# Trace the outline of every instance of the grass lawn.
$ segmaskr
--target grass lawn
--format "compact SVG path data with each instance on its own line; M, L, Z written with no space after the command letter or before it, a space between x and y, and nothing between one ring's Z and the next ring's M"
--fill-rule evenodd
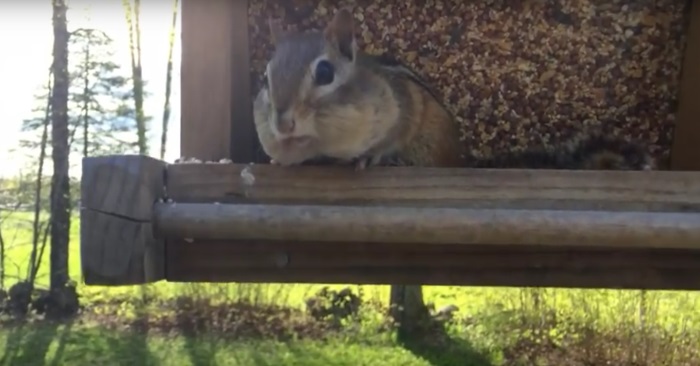
M280 342L272 341L245 341L235 342L180 336L147 336L124 332L117 332L79 325L52 325L42 324L0 330L0 365L20 365L24 366L39 365L122 365L126 366L137 365L222 365L253 366L302 365L306 366L347 365L377 365L379 359L383 365L427 366L431 364L427 360L391 343L359 344L346 343L341 340Z

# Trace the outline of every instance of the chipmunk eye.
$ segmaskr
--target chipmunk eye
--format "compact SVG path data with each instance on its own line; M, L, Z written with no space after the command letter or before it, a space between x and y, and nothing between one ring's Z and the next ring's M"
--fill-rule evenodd
M314 75L314 80L316 84L320 86L329 84L333 82L334 78L334 66L329 61L323 60L317 63L316 68Z

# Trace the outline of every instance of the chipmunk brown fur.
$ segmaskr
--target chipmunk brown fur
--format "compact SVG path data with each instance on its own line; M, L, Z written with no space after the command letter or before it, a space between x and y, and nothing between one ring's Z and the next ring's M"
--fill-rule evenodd
M440 104L431 91L414 73L398 64L383 58L366 54L358 50L354 34L354 20L349 10L340 9L323 31L300 33L284 33L276 21L269 24L276 50L267 66L264 87L259 91L254 104L254 118L257 132L263 149L273 162L284 165L294 165L322 157L331 158L346 162L355 162L357 169L363 169L366 165L384 164L389 157L394 164L451 167L464 166L464 146L459 140L459 128L448 111Z

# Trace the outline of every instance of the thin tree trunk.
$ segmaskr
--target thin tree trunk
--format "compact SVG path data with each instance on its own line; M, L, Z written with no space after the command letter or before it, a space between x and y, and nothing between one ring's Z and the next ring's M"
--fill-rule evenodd
M46 224L43 229L42 244L38 254L37 261L37 263L41 263L42 260L44 255L48 240L50 228L51 228L51 223L52 219L50 216ZM32 275L33 278L36 278L38 272L39 266L36 266Z
M6 248L4 238L2 232L2 225L6 218L7 219L12 212L16 212L21 206L22 202L18 200L15 205L13 209L4 217L0 217L0 289L4 289L6 273L5 269L6 269L5 263L6 255ZM21 173L19 178L21 183L22 180Z
M171 109L170 104L171 86L172 80L173 58L173 53L175 38L175 34L177 22L178 8L178 0L174 0L173 14L169 37L169 51L167 65L165 100L163 112L162 127L161 140L160 159L163 160L165 155L166 149L168 126Z
M35 202L33 223L32 244L32 249L30 257L30 263L28 277L29 284L34 284L36 269L39 265L37 261L37 253L40 234L40 215L42 206L41 203L42 193L44 164L46 156L46 149L48 142L48 137L49 123L51 120L52 92L52 85L51 81L53 72L50 69L49 74L47 103L45 112L38 165L35 192Z
M67 30L67 7L64 0L53 0L53 22L54 38L52 71L53 75L53 90L51 101L53 174L51 189L51 215L52 219L51 232L50 265L50 286L52 291L60 291L68 282L68 259L70 216L69 154L68 147L69 130L68 125L68 94L69 86L68 63L68 46L69 34Z
M130 56L131 56L132 76L136 117L139 154L148 155L148 146L146 136L145 114L143 108L143 83L141 61L140 12L140 0L135 0L133 14L132 11L130 0L123 0L123 5L125 9L126 20L129 30Z
M2 233L2 226L0 221L0 289L4 289L5 271L5 244L4 239Z
M90 81L89 76L90 50L90 36L89 36L85 46L84 73L84 85L83 98L84 98L83 109L83 157L88 157L89 153L89 140L88 136L89 126L88 122L89 120L89 103L90 99L89 92L90 94L89 81Z

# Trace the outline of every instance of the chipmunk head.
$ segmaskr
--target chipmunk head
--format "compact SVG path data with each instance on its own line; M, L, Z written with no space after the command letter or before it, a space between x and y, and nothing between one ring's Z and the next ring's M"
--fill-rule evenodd
M310 122L318 105L336 97L338 89L348 82L355 70L356 46L354 35L353 17L349 10L343 9L338 11L328 25L321 31L302 33L285 33L277 21L270 21L270 29L275 47L274 53L266 68L265 82L270 104L273 107L270 120L272 129L277 137L312 137L316 135L314 124Z
M322 155L342 159L351 159L365 151L371 142L373 132L362 126L371 119L361 110L369 110L365 99L369 98L369 85L366 81L358 82L358 50L354 34L354 22L352 13L347 9L340 9L324 29L310 32L285 32L278 21L270 20L270 30L274 47L274 52L266 67L263 86L256 99L254 109L255 124L262 145L267 154L283 165L291 165Z

